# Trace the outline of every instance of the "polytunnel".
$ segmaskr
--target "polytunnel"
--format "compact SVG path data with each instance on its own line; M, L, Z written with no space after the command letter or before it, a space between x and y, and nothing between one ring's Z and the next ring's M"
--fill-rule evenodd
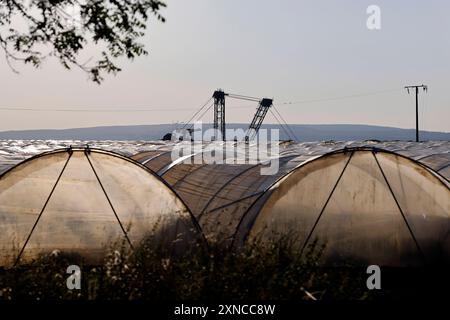
M18 263L30 262L42 254L57 250L67 253L75 254L88 263L99 263L114 243L123 242L127 248L136 248L148 237L162 245L172 246L175 251L184 244L201 239L201 234L195 220L183 202L160 177L141 165L128 158L115 153L97 149L85 148L67 148L39 154L16 165L0 175L0 266L8 267Z
M302 249L316 239L325 244L324 259L333 263L352 262L363 265L373 264L395 266L406 266L450 262L450 142L413 143L409 142L385 142L369 141L362 143L321 142L281 144L278 158L279 170L273 175L261 175L261 168L267 165L267 161L250 164L221 164L191 163L172 160L171 146L158 148L137 154L132 157L159 174L185 202L197 219L208 241L225 242L237 247L256 237L269 238L279 235L296 234L296 244ZM218 151L224 146L219 143L215 143Z

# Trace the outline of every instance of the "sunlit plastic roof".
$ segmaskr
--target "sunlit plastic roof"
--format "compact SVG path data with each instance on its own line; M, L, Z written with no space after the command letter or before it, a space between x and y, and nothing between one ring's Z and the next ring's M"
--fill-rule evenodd
M202 239L201 232L186 206L163 180L149 170L126 157L107 151L88 148L67 148L39 154L20 163L0 175L0 266L9 266L23 262L29 262L42 254L58 250L79 255L89 263L99 263L114 243L124 242L125 247L132 249L138 247L149 235L168 246L179 246L190 241Z

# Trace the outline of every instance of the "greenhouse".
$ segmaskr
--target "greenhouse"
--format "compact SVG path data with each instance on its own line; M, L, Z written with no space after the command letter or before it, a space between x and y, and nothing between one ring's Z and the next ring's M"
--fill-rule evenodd
M250 239L294 234L299 248L304 249L316 239L325 245L325 258L332 262L353 262L364 265L371 264L395 266L406 266L450 262L450 142L429 142L425 143L368 141L363 143L347 142L299 143L285 143L280 145L278 173L271 175L262 175L260 170L268 161L252 164L205 164L171 161L171 146L159 146L152 150L136 154L133 158L159 174L185 202L198 221L206 238L212 242L223 242L236 247L243 245ZM217 142L215 147L220 151L221 145Z
M151 171L126 157L111 152L87 148L66 148L37 155L16 165L0 175L0 266L6 267L30 261L45 253L57 251L79 255L88 263L98 263L113 243L119 242L130 248L136 248L147 236L166 245L181 246L191 240L197 240L202 238L196 222L187 208L166 183Z
M77 254L90 263L98 263L113 244L120 240L133 249L154 233L154 241L167 247L175 246L183 249L194 240L203 239L237 249L254 239L269 239L292 235L298 248L302 251L316 240L325 246L324 258L333 263L348 263L405 266L450 262L450 142L318 142L302 143L280 142L279 153L265 157L254 156L257 145L245 145L250 151L245 163L226 162L221 164L190 161L211 151L226 158L231 156L223 151L223 146L237 146L239 142L213 142L179 159L174 159L173 150L177 143L146 143L137 148L134 144L113 147L117 149L142 151L129 158L113 152L92 148L64 148L35 155L20 163L15 158L4 162L6 169L0 175L0 267L30 261L42 254L56 250ZM278 169L274 174L262 174L262 170L276 161Z

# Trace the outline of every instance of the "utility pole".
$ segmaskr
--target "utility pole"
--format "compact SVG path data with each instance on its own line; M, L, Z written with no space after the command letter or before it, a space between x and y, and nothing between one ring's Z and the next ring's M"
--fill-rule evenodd
M407 89L409 95L410 91L410 89L415 89L416 105L416 142L419 142L419 125L418 106L418 100L419 88L422 88L424 92L427 92L428 88L427 86L422 84L423 85L419 85L405 86L405 89Z

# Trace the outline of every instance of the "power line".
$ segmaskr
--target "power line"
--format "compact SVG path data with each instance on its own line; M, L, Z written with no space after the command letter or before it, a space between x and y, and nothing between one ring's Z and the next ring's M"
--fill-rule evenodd
M402 92L398 89L388 89L390 90L386 90L371 92L358 94L342 96L323 98L304 100L292 101L282 102L281 105L302 104L320 102L339 100L349 99L368 96L383 94L398 91L399 93Z
M69 109L61 108L53 108L49 109L43 108L19 107L0 107L0 111L4 110L5 111L25 111L48 112L80 112L103 113L115 113L115 112L119 113L140 112L162 112L167 111L165 112L176 111L185 111L198 110L198 108L169 108L147 109L100 109L92 108L88 109L84 108L73 108ZM228 109L242 109L251 108L255 105L246 105L244 106L229 106Z
M174 111L197 110L193 108L186 109L188 108L172 108L150 109L91 109L75 108L69 109L57 108L47 109L43 108L13 107L0 107L0 110L11 111L26 111L49 112L81 112L104 113L112 113L117 112L121 113L136 112L151 112Z
M199 110L196 108L167 108L129 109L104 109L80 107L81 108L73 107L69 109L65 108L51 108L47 109L45 108L23 107L16 107L0 106L0 111L24 111L47 112L76 112L99 113L119 113L142 112L163 112L178 111ZM318 102L349 99L361 97L375 95L397 91L399 89L393 89L389 90L385 90L367 93L343 96L332 97L316 99L290 101L279 103L278 106L283 105L288 105L312 103ZM230 106L226 109L241 109L254 107L254 105L245 105L241 106ZM210 98L205 105L209 102Z

